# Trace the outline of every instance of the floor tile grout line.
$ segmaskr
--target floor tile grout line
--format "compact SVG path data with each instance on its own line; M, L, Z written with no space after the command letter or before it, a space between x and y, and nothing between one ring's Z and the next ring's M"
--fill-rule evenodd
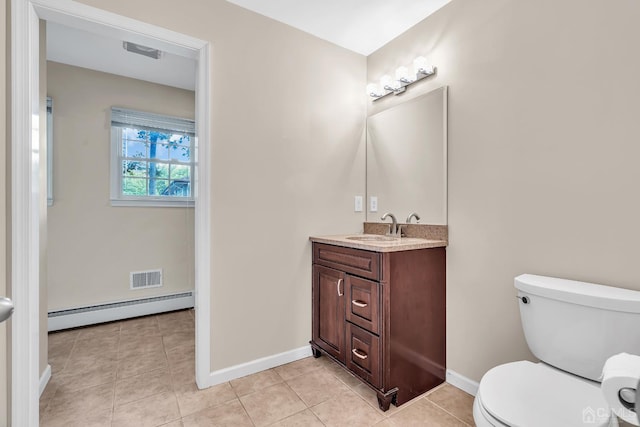
M284 383L289 390L302 402L304 406L308 409L309 407L305 401L295 392L288 383L287 381L284 381Z
M169 361L168 352L164 340L165 334L160 326L159 316L156 314L155 318L161 338L162 342L162 346L165 357L167 361L167 368L169 372L171 388L175 399L178 406L178 410L180 417L181 423L185 416L193 415L190 414L183 416L178 395L176 384L174 380L172 365ZM197 389L197 382L196 387Z
M424 398L426 399L432 404L446 413L452 416L464 424L464 425L469 426L469 424L465 421L463 420L453 413L439 405L430 399L427 399L426 396Z
M406 409L417 402L422 399L426 399L447 413L453 416L464 424L469 426L469 424L451 412L446 410L427 397L446 386L447 382L445 381L420 395L417 396L409 401L404 403L400 406L396 406L397 410L390 414L386 411L381 414L386 419L391 417L401 411ZM345 385L356 394L368 405L375 410L380 410L379 406L374 406L361 395L355 389L333 373L330 369L326 369L328 372ZM346 373L350 373L339 365L332 361L331 362L334 363L339 368L344 370ZM366 384L360 380L356 387Z
M298 392L292 388L288 381L293 380L308 374L317 371L315 370L306 374L302 374L298 376L290 378L289 380L283 380L283 381L292 392L302 401L305 406L305 410L311 408ZM324 402L320 402L318 404L322 403Z
M307 404L302 398L291 386L288 381L290 381L319 370L325 370L323 366L320 367L311 371L297 375L286 380L279 374L275 368L271 368L264 371L273 371L280 380L281 381L259 389L255 390L250 393L240 396L236 393L244 409L244 404L242 401L241 397L249 396L262 391L267 388L280 384L286 385L290 391L292 391L305 406L305 408L297 412L290 414L283 418L275 421L268 425L273 425L295 415L305 411L310 410L316 419L324 425L324 424L311 409L312 407ZM326 402L324 401L312 406L314 406ZM233 389L235 392L235 388L230 384ZM245 407L245 411L248 413ZM332 375L329 371L328 373Z
M349 390L350 391L359 399L363 401L367 407L371 408L377 413L375 414L379 414L376 409L379 409L372 406L367 400L351 387L347 384L343 382ZM323 425L325 425L322 421L313 410L312 408L327 402L332 399L338 396L337 395L333 396L326 400L322 402L320 402L312 406L307 405L307 409L311 410L316 417L317 418L318 418ZM342 381L331 372L328 372L329 374L334 376L337 380L342 382ZM387 419L389 417L382 413L383 419ZM323 370L326 367L322 367ZM306 402L302 401L304 402L306 406ZM288 382L287 385L289 385ZM302 400L301 397L300 400ZM382 420L378 421L379 422Z
M230 383L232 388L238 397L240 399L247 396L252 395L257 392L259 392L265 389L276 385L281 384L286 382L275 370L275 368L271 368L266 370L257 372L257 373L246 375L248 376L238 378L236 379L241 379L247 377L261 373L261 372L272 371L277 375L280 380L280 381L270 384L259 389L256 389L248 393L244 394L241 397L238 393L236 389L231 383L231 382L235 380L232 380L228 382Z
M289 418L293 417L306 411L311 411L311 412L314 416L319 421L324 425L320 419L312 412L310 407L306 407L306 408L294 413L287 416L279 420L277 420L271 423L267 426L265 427L269 427L281 422Z
M374 406L371 404L352 387L350 385L343 381L338 377L333 374L333 372L328 372L341 382L351 391L355 394L366 403L369 407L373 408L376 413L378 413L379 407ZM384 419L385 419L391 416L391 414L388 414L388 411L384 411L381 415L382 415ZM358 379L359 382L357 386L363 385L367 385L359 380ZM399 410L403 409L405 408L399 408ZM342 369L339 365L338 367Z
M323 365L316 368L307 372L303 372L285 380L281 375L280 378L282 378L284 382L306 375L317 370L324 369ZM291 362L284 365L277 366L270 369L276 369L281 366L285 366L292 363L295 363L305 359L300 359L297 361Z
M310 408L304 400L294 391L291 387L287 381L288 380L284 380L283 384L302 402L305 407L306 408L298 412L297 413L301 412ZM275 421L271 424L274 424L290 417L291 416L296 415L294 414L290 414L290 415ZM295 379L296 378L300 376L296 376ZM301 374L304 375L306 374Z
M73 343L70 350L65 362L65 363L61 371L65 371L64 370L67 366L75 348L77 344L78 339L80 335L80 333L77 333L73 341Z
M71 348L66 358L64 367L66 368L73 356L77 351L80 338L82 334L78 332L72 340L70 340ZM112 401L111 403L110 412L111 424L113 421L113 417L115 413L115 393L118 381L117 372L116 373L116 378L112 381L111 396ZM117 329L118 349L116 352L116 363L118 359L117 355L121 341L123 322L119 320ZM61 391L58 387L48 399L43 412L45 412L49 407L54 397ZM97 384L86 388L97 387L107 383ZM56 377L58 377L60 373L56 373ZM74 391L78 391L83 390L83 388ZM180 417L174 421L181 419ZM98 337L90 337L93 338L100 338ZM174 395L175 397L175 390Z
M131 401L126 402L120 405L116 405L115 396L114 399L114 412L116 406L122 406L141 401L142 400L151 397L156 396L165 392L160 391L160 392L155 393L144 397L135 399ZM122 382L123 381L130 380L136 376L138 376L148 374L155 371L159 371L164 368L159 368L151 371L149 371L135 375L131 377L128 377L117 380L115 380L115 389L117 389L118 383ZM171 390L174 392L173 384L171 384Z
M390 414L389 411L385 411L379 414L383 416L383 419L388 419L401 411L405 410L420 400L425 399L434 392L443 387L446 382L443 383L433 388L411 400L405 403L400 406L396 406L397 410ZM375 406L372 404L357 392L354 387L351 386L338 377L332 372L328 369L327 370L331 375L347 386L348 389L354 393L364 401L369 407L373 408L376 412L380 411L379 406ZM447 411L445 411L457 419L461 421L466 425L469 425L456 416L452 414ZM356 387L362 385L367 385L360 380ZM430 398L428 402L432 402ZM342 369L339 365L335 365L337 366Z
M415 403L423 399L444 413L452 417L465 426L470 426L469 424L453 412L444 408L428 397L433 393L440 389L444 384L437 386L415 399L402 405L392 414L388 414L388 412L381 412L378 407L374 405L370 397L361 394L357 391L363 392L363 385L367 385L362 382L355 383L350 381L333 369L333 364L322 364L311 365L311 369L285 380L275 368L272 368L276 378L280 379L289 391L293 393L305 405L303 409L273 422L272 425L302 413L308 410L321 425L326 425L313 410L313 406L307 404L297 392L292 387L290 382L307 375L322 371L329 374L340 383L344 385L346 390L356 395L359 400L364 402L367 407L372 408L381 418L376 422L381 422L385 420L395 425L395 421L390 418L410 407ZM178 418L169 422L174 422L178 421L183 423L185 418L206 410L228 404L235 399L239 402L244 412L247 416L253 426L257 424L249 414L236 389L231 384L230 380L226 384L233 392L234 398L227 401L209 406L191 414L183 416L179 406L176 388L176 382L172 374L175 368L174 364L167 363L166 372L171 375L169 380L170 392L174 397L178 406ZM137 376L164 369L160 367L125 378L118 378L117 375L112 384L111 395L112 400L110 417L112 425L116 412L116 391L119 383ZM64 366L67 367L73 356L78 350L78 345L81 341L81 334L77 334L71 341L71 349L67 358L66 358ZM123 327L123 323L119 322L117 329L118 329L117 354L120 350L122 345ZM44 414L56 395L60 393L61 389L57 388L49 398L47 404L43 409ZM169 351L162 340L162 351L167 362L169 358ZM154 316L154 324L159 328L158 316ZM162 338L171 331L159 332ZM178 366L189 359L184 357L184 360L179 360ZM159 392L145 397L148 398L163 393ZM143 399L137 399L126 404L134 403ZM326 400L313 405L316 406L326 402ZM261 389L252 392L251 394L262 391ZM334 366L340 369L339 365ZM97 387L98 385L90 387Z
M110 420L110 425L113 425L113 421L115 413L115 398L116 384L117 384L115 380L113 384L112 397L112 404Z
M122 323L119 321L118 330L118 342L116 354L115 376L113 384L112 395L111 413L110 418L110 425L113 425L113 423L115 412L115 397L117 384L118 362L118 356L120 347L122 327Z
M181 415L181 418L184 418L210 409L220 407L225 405L233 401L234 400L238 400L240 399L236 396L235 398L230 399L226 401L216 403L189 414L183 415L180 409L179 401L177 397L177 393L173 392L176 394L176 398L178 401L179 410ZM200 388L196 390L200 391ZM225 383L220 383L223 384ZM196 387L197 389L197 384Z
M309 408L309 409L318 420L320 420L320 422L324 425L322 426L326 426L326 425L322 419L320 419L320 418L316 412L314 410L313 412L313 407Z
M375 410L379 409L370 404L366 399L358 393L355 389L338 377L332 372L328 369L326 369L329 373L330 374L340 382L342 383L352 392L358 397L365 402L366 405L374 409ZM388 418L388 416L383 413L383 418ZM358 386L365 383L359 382ZM337 367L341 368L340 366Z
M236 395L238 400L245 413L247 414L247 416L254 427L256 426L256 424L246 408L240 397Z
M61 371L65 371L64 370L69 362L70 359L77 342L78 338L80 334L78 332L74 338L71 347L71 349L65 361L65 363ZM49 399L45 408L43 412L45 412L48 410L51 403L60 390L60 387L58 386ZM54 373L58 376L60 375L60 372L58 372ZM50 378L49 382L50 384L51 380ZM52 375L53 377L53 372Z
M178 417L174 420L169 421L169 423L177 421L182 421L182 414L180 408L179 402L173 381L172 376L170 379L171 392L176 402L178 409ZM130 379L139 375L143 375L153 371L163 369L159 368L150 371L142 372L138 374L127 377L121 378L116 380L116 387L118 381ZM133 403L155 396L162 394L167 392L158 392L140 399L132 401L122 405L124 406ZM167 371L171 374L171 370L169 365L165 347L163 341L163 351L167 360ZM156 320L156 324L158 323L157 316L153 316ZM114 415L115 413L115 396L114 398ZM162 337L163 336L160 330L158 324L158 329ZM151 351L146 353L151 354ZM155 353L155 351L152 352Z

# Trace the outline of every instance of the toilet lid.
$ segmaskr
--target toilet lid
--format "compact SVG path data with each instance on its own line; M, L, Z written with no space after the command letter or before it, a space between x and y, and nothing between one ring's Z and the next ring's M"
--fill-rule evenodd
M585 426L608 426L611 417L609 408L600 389L599 384L573 376L541 363L533 363L526 360L502 365L492 369L485 374L480 383L478 392L483 406L487 412L500 421L510 426L517 427L535 426L556 427Z

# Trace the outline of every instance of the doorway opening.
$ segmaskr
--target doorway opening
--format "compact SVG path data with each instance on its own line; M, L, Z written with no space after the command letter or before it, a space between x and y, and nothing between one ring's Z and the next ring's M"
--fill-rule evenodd
M42 160L38 149L40 137L38 126L40 118L39 82L40 76L39 21L43 20L77 29L121 39L144 46L153 46L164 51L196 60L195 117L197 124L193 143L197 158L192 181L195 203L195 335L195 377L199 388L209 387L210 365L209 267L210 253L210 201L209 144L210 140L209 117L210 94L209 77L209 44L201 40L71 1L61 0L52 5L47 0L13 1L12 3L12 131L11 141L12 239L12 295L17 309L12 322L12 378L20 378L25 380L11 382L11 418L16 425L38 426L38 403L40 388L39 350L41 334L47 334L39 326L41 316L48 311L39 304L40 249L39 234L41 215L39 204L41 190L38 179Z

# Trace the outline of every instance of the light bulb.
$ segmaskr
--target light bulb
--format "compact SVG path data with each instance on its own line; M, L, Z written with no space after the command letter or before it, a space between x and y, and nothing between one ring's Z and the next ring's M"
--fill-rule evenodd
M371 83L367 85L366 90L368 95L372 97L378 97L380 96L380 92L379 87L378 85L374 83Z
M402 88L402 82L398 80L394 80L393 82L392 80L391 86L390 84L392 90L396 91Z
M424 56L419 56L413 61L414 72L416 75L421 74L432 74L434 70L433 71L433 67Z
M416 80L413 78L409 75L409 71L407 67L403 66L396 68L396 70L395 75L397 80L403 83L410 83Z
M380 82L380 87L384 90L393 90L392 86L393 82L393 81L392 77L388 75L385 75L381 77Z

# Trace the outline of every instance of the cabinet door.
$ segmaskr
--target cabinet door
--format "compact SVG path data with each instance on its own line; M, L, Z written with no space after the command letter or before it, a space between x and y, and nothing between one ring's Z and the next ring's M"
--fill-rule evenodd
M344 291L345 273L318 265L313 265L313 329L312 334L314 343L332 356L343 363L345 362L345 300Z

